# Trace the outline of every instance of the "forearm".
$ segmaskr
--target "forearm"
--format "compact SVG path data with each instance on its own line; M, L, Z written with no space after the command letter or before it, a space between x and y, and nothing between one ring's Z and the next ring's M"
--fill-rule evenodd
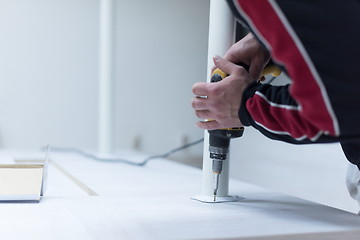
M274 86L267 84L252 83L244 92L242 102L239 112L239 116L242 123L246 126L252 126L259 130L263 134L269 138L295 144L322 143L339 141L338 137L329 135L327 129L315 125L308 119L312 119L307 114L292 97L289 91L289 85L283 86Z

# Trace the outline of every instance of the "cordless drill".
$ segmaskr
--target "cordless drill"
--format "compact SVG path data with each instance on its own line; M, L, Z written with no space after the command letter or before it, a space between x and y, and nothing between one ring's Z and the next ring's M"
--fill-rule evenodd
M227 159L228 151L229 151L230 139L235 138L242 137L244 130L243 126L239 128L227 128L223 129L209 130L209 147L210 157L212 160L212 170L214 174L214 194L213 192L214 199L213 199L215 203L216 199L219 182L219 175L221 174L222 170L223 161ZM216 82L220 81L228 75L219 69L215 69L211 78L211 82Z
M212 160L212 170L214 174L214 184L213 201L216 201L217 192L219 184L219 175L221 174L222 170L223 161L227 159L227 156L229 151L230 139L241 137L243 134L244 130L243 126L239 128L227 128L223 129L209 130L209 147L210 157ZM263 76L269 74L270 74L275 78L281 74L281 70L277 66L273 65L268 65L263 71L261 75ZM219 69L215 69L211 78L211 82L216 82L220 81L228 75ZM244 67L248 70L248 66L242 65Z

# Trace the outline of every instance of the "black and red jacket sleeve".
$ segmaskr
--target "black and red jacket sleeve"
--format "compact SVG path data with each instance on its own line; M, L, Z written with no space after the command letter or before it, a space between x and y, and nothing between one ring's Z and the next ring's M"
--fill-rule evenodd
M284 141L291 143L300 144L319 142L332 142L337 141L337 139L325 133L321 126L318 127L314 125L312 121L307 119L298 104L292 97L289 90L290 85L282 86L274 86L267 84L254 83L248 87L243 94L243 99L239 114L242 123L246 126L253 126L265 135L272 139Z
M351 153L344 151L347 156L353 156L349 160L360 165L360 78L358 73L360 69L360 27L360 3L356 0L341 1L327 0L308 1L292 0L228 0L230 6L240 20L244 22L270 52L274 62L283 68L291 79L291 84L284 86L276 86L254 83L245 90L239 114L240 119L244 125L254 127L270 138L297 144L306 143L335 142L341 142L344 150L351 148Z

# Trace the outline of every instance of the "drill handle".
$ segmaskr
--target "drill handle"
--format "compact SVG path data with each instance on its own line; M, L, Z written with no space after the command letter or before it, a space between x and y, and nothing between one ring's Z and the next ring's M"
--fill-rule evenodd
M261 74L261 76L264 76L270 74L275 77L278 77L281 73L282 72L280 68L275 65L269 65L264 68ZM211 82L216 82L220 81L229 75L227 75L227 74L218 68L216 68L213 73L213 74L211 78ZM239 64L242 66L247 70L249 69L249 66L243 64Z

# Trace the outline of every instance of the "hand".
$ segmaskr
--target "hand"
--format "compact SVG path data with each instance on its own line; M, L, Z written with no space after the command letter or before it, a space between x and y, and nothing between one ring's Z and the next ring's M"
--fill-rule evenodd
M357 166L349 162L346 175L346 185L349 193L352 198L358 201L358 202L360 206L360 172ZM360 211L358 214L360 215Z
M240 121L238 113L240 107L243 91L250 83L254 81L248 72L242 67L226 60L226 59L218 57L214 57L214 65L218 68L229 75L221 81L213 83L199 82L194 84L192 91L197 96L192 99L192 106L194 109L197 117L201 119L210 119L213 121L201 121L197 122L197 126L203 129L209 130L225 128L242 127L243 125Z
M249 72L252 78L256 80L260 79L260 75L265 66L268 62L270 58L270 53L265 49L263 47L259 42L253 35L250 33L236 43L231 47L229 49L225 54L224 58L229 61L236 64L243 63L249 66Z

